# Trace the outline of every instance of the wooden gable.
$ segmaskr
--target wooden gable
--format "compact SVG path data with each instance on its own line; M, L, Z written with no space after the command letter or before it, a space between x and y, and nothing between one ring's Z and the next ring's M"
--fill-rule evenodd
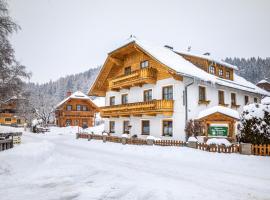
M116 50L108 54L108 56L97 78L89 92L89 95L96 96L105 96L107 90L109 90L108 85L108 81L117 77L124 76L124 71L126 67L130 67L132 72L140 69L140 62L147 60L149 63L149 67L157 69L157 80L160 80L172 77L178 80L182 80L183 77L179 75L172 69L158 61L158 60L146 52L139 46L134 42L127 45Z
M84 105L88 106L89 111L97 111L95 112L99 111L99 109L94 103L89 100L85 99L73 98L71 98L69 99L60 105L57 109L58 110L66 110L66 106L68 105L72 105L73 110L75 108L76 110L76 106L79 105Z

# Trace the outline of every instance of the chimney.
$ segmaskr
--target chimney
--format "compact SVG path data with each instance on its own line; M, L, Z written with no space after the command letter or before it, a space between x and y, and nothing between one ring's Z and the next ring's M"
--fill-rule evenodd
M71 96L72 92L71 91L67 91L66 96L67 97Z
M173 50L173 47L168 45L164 45L164 47L169 49L172 50Z

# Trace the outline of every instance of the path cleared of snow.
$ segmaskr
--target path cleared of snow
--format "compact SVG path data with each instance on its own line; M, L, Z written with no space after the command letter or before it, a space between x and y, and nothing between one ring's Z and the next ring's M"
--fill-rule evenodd
M184 199L231 200L270 199L270 157L247 156L235 154L228 154L210 153L183 147L166 147L125 145L99 141L88 141L84 139L75 140L75 133L65 133L63 129L54 128L51 133L41 134L23 133L22 143L14 148L0 153L0 200L7 200L36 199L43 200L59 200L120 199L154 199L173 199L177 200Z

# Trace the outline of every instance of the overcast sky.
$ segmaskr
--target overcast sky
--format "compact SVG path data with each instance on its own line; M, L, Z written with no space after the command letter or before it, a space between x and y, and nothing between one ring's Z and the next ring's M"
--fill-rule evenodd
M82 72L90 68L102 65L108 52L117 44L125 40L132 34L151 43L159 45L168 44L179 50L185 50L190 45L194 51L208 52L220 58L231 57L248 57L253 56L270 57L270 1L266 0L203 0L194 0L180 1L166 0L162 1L156 0L123 0L119 1L89 0L9 0L10 13L17 23L21 26L22 30L13 36L12 40L18 60L28 68L33 74L31 81L43 83L70 74Z

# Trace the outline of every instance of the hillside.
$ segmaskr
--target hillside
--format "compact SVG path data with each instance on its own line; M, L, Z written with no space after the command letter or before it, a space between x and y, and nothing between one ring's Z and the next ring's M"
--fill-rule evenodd
M237 74L256 84L257 83L261 80L264 79L268 79L266 80L270 81L270 57L264 59L259 57L258 58L252 57L247 59L243 58L226 58L225 61L231 64L238 66L239 70L238 70Z

